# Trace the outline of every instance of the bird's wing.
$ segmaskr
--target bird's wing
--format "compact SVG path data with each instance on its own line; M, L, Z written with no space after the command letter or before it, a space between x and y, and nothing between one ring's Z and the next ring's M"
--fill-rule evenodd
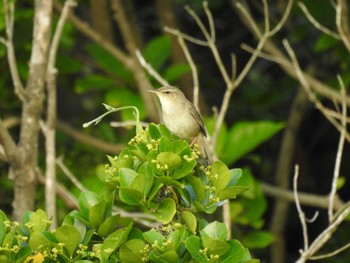
M194 105L192 108L191 106L189 110L191 114L194 118L195 118L199 125L201 130L205 137L207 137L207 132L205 128L203 120L200 114L195 108Z

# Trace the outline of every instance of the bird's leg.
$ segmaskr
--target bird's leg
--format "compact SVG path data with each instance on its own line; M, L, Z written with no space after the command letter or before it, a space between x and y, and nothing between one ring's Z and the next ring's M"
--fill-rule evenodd
M190 145L191 149L192 148L196 141L197 137L194 137L191 142Z

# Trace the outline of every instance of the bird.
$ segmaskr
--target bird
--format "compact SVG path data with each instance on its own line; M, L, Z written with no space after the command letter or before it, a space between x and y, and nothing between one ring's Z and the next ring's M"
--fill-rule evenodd
M161 105L163 122L170 132L175 135L184 140L191 141L191 146L195 143L197 143L200 153L200 157L207 159L207 154L205 148L205 137L207 137L207 132L204 124L203 119L200 114L195 107L185 96L183 92L179 89L175 87L171 86L165 86L155 90L149 90L149 92L155 93L159 99Z

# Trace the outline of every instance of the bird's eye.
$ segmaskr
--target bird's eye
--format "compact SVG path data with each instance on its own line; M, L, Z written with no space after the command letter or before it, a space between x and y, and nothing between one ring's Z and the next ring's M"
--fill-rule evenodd
M166 91L163 93L167 94L170 94L170 91Z

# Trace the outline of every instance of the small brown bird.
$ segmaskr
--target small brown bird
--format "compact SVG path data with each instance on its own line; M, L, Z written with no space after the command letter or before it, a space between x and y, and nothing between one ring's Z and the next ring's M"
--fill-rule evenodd
M175 87L169 86L165 86L167 87L162 87L156 90L149 90L157 95L160 101L162 109L162 115L163 121L166 127L174 134L183 139L191 141L191 145L195 142L198 144L202 159L203 158L208 158L204 146L204 139L207 135L203 120L200 114L196 109L192 103L187 99L182 91Z

